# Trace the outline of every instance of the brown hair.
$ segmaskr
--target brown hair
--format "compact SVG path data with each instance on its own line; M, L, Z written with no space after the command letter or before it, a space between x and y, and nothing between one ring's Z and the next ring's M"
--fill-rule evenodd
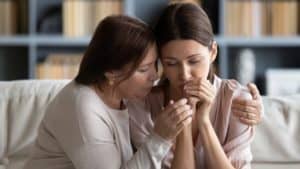
M155 28L155 32L157 40L158 48L161 49L164 45L170 41L175 40L186 39L190 39L194 40L207 47L211 50L213 42L213 32L211 24L209 19L207 15L203 9L198 5L194 3L170 3L167 7L163 12L159 19ZM213 76L212 65L209 74L209 79L212 80Z
M131 69L127 74L124 80L130 76L141 62L144 58L151 45L155 44L155 38L154 34L148 26L140 20L136 19L126 16L116 15L118 16L111 16L107 17L98 25L90 43L85 53L80 65L79 72L75 79L76 82L87 85L94 84L100 84L107 80L104 74L108 71L115 70L119 70L128 64L132 64Z

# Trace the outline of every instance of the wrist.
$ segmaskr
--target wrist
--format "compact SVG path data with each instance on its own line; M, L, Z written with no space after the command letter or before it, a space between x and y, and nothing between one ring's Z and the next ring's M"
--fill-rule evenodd
M198 121L198 128L200 131L200 132L204 130L202 129L206 129L212 125L210 119L208 118L204 118Z

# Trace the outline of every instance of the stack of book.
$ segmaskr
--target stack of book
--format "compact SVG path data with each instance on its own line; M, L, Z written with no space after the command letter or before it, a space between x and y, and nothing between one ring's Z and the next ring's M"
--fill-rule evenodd
M248 37L255 36L262 36L266 35L273 36L293 36L297 35L299 27L298 16L298 0L226 0L225 23L225 31L226 35L233 36L244 36Z
M63 35L70 37L74 37L87 36L91 35L94 31L99 22L105 17L109 15L116 14L121 14L123 6L122 0L64 0L63 5Z
M71 79L75 77L77 75L79 68L80 63L83 55L81 54L51 54L46 57L46 58L44 62L40 63L37 64L36 71L36 78L39 79Z
M17 6L16 1L12 0L1 0L0 3L0 35L12 35L16 33L17 27Z

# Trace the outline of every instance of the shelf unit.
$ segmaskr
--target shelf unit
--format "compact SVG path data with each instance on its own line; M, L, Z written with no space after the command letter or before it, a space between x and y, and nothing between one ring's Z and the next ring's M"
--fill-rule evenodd
M51 52L83 52L87 46L91 37L70 38L62 36L61 34L42 34L37 31L37 25L38 19L44 10L49 6L55 4L62 4L62 0L26 0L29 6L28 19L28 34L20 34L13 36L0 36L0 80L31 79L35 78L35 68L39 58L44 56ZM208 0L208 8L217 18L212 20L216 34L215 38L219 46L219 52L217 61L219 74L222 78L235 78L236 76L233 69L237 53L242 49L249 48L255 52L257 69L256 78L260 90L264 93L264 78L265 71L270 68L300 68L300 56L297 55L300 51L300 36L288 37L255 37L251 38L241 37L229 37L225 35L225 0L212 0L216 3L211 3L212 1ZM161 9L168 3L168 0L123 0L123 8L124 14L140 18L150 24L152 24L152 18L156 17Z

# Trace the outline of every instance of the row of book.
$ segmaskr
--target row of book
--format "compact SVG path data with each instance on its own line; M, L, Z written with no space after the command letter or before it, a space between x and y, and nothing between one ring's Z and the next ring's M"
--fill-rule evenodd
M70 37L77 37L91 35L94 31L99 22L105 17L109 15L116 14L121 14L123 10L123 0L64 0L63 3L63 35Z
M77 75L79 68L80 62L82 58L83 54L61 54L57 53L59 54L52 54L48 55L44 61L37 64L36 69L36 78L39 79L72 79Z
M300 29L299 21L299 8L300 3L296 0L226 0L225 23L225 34L231 36L244 36L248 37L257 36L294 36L298 34Z
M24 0L0 0L0 36L7 36L17 34L15 33L22 34L28 32L28 2Z
M16 11L17 9L17 5L15 1L12 1L6 0L4 1L0 1L0 34L3 35L11 35L16 33L17 27L17 15Z

